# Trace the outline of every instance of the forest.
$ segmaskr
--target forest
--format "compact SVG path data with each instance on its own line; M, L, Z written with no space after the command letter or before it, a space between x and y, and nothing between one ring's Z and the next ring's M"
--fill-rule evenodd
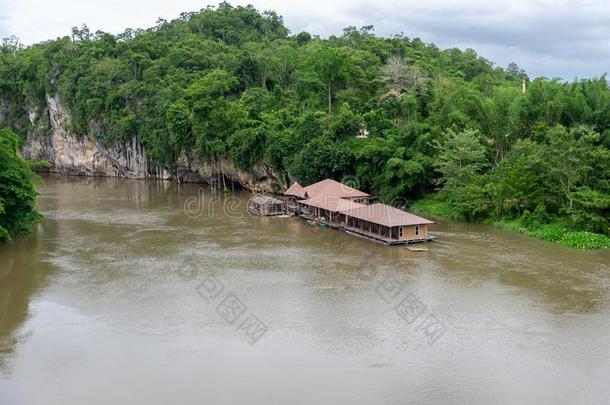
M72 28L71 35L25 47L14 37L5 39L0 50L0 92L2 125L23 139L32 128L28 113L32 106L44 106L46 95L58 95L71 114L71 131L111 146L136 136L156 163L171 171L182 152L207 159L230 158L237 167L247 170L256 164L267 164L287 182L293 180L306 184L328 177L357 179L358 187L376 195L385 202L406 201L416 212L455 219L489 223L577 248L610 247L610 89L606 76L570 81L542 77L531 79L514 62L503 69L471 50L446 49L403 35L377 37L372 26L344 28L342 35L323 38L308 32L290 33L277 13L223 3L197 12L183 13L172 21L160 19L149 29L127 29L119 35L90 31L87 25ZM0 214L0 226L6 227L7 192L0 195L6 212ZM368 138L355 137L365 131Z

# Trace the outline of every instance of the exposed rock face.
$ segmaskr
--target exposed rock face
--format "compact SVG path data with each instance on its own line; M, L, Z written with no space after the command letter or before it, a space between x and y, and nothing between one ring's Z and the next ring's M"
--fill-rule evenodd
M22 156L30 160L46 160L51 164L50 171L66 174L89 176L101 176L122 177L136 179L154 178L159 179L172 179L182 182L204 182L230 188L233 182L247 189L262 192L279 192L283 187L278 181L271 169L264 165L258 165L248 172L237 170L229 159L222 159L214 162L202 161L194 157L189 158L183 153L176 163L176 171L171 173L153 164L138 139L134 137L123 145L108 147L85 136L79 136L70 132L70 114L61 104L58 96L47 96L44 109L30 108L28 116L34 128L28 135L21 149Z
M252 191L259 192L279 193L286 187L278 179L278 177L271 168L266 165L261 164L253 166L248 172L237 169L229 159L219 159L216 161L202 161L194 157L187 159L184 153L179 158L177 162L177 176L181 182L204 182L217 185L220 187L231 187L231 182L236 183L245 188Z
M29 109L29 120L36 128L29 133L21 151L25 158L33 160L48 160L51 165L51 171L68 174L91 176L109 176L139 179L153 177L168 178L167 174L151 163L137 139L133 138L128 142L117 147L107 147L84 136L78 136L69 132L70 122L70 115L62 106L57 96L53 97L46 96L46 107L40 113L34 109ZM44 133L50 130L50 134Z

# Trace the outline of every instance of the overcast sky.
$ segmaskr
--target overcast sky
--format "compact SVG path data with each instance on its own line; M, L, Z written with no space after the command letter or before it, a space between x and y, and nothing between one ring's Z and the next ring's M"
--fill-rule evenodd
M598 76L610 70L610 0L604 0L378 0L374 1L352 0L313 0L297 2L277 0L252 0L248 1L229 1L233 5L251 3L260 10L274 10L283 16L286 25L294 34L304 30L325 37L332 34L340 34L345 26L375 25L375 34L384 35L403 33L409 37L419 37L426 42L434 42L440 47L473 48L480 55L504 67L513 60L531 76L561 77L567 79ZM219 2L186 0L0 0L0 36L17 35L23 43L28 44L70 34L70 27L86 23L92 31L100 30L115 33L122 32L126 28L146 28L152 26L159 16L170 21L183 11L194 11Z

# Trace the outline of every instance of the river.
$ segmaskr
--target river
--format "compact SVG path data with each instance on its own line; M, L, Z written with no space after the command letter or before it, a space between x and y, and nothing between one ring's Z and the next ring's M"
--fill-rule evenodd
M485 226L444 221L432 227L439 240L425 245L429 251L413 252L402 246L385 247L332 229L315 228L293 218L252 218L246 214L247 192L217 194L194 185L101 178L48 176L39 186L39 208L45 218L32 235L0 248L0 404L232 404L236 403L319 404L493 403L594 404L610 402L610 251L578 251Z

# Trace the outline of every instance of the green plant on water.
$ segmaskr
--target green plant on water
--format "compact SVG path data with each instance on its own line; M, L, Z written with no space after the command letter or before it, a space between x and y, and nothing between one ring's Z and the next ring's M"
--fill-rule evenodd
M588 250L597 249L610 248L610 237L600 234L585 231L571 230L567 225L560 223L545 224L532 227L525 226L521 220L503 220L489 223L495 226L502 229L525 234L529 236L570 247L575 248Z

